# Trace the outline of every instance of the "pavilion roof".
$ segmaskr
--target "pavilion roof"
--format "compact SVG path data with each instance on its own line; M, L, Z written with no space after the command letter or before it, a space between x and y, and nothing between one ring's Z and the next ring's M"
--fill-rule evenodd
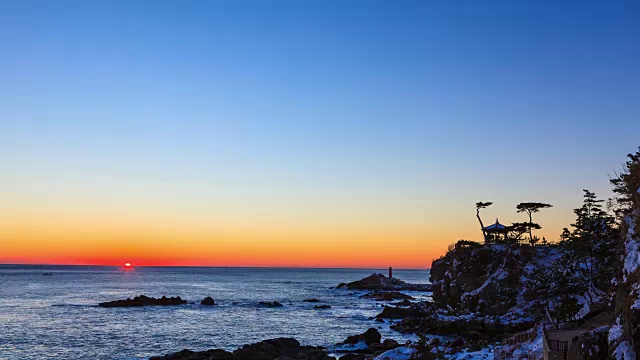
M491 232L492 231L504 231L506 227L504 225L499 223L498 219L496 219L496 223L485 227L484 230L487 231Z

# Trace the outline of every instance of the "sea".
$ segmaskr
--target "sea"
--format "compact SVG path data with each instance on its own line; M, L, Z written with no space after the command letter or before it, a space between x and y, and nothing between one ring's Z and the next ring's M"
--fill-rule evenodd
M359 297L365 292L335 288L340 283L358 280L375 272L386 273L387 269L228 268L204 267L136 267L129 270L120 267L0 265L0 359L143 359L184 349L203 350L214 348L233 350L243 345L274 337L294 337L303 344L329 347L351 335L359 334L371 327L377 328L384 337L404 342L415 338L391 330L389 322L378 323L372 318L382 310L383 303ZM194 303L180 306L129 308L101 308L97 303L142 295L155 297L178 296ZM394 270L394 277L413 283L428 283L429 270ZM302 302L308 298L317 298L332 308L323 310L313 309L318 303ZM278 301L285 306L277 308L258 307L259 301ZM218 305L210 307L198 304L206 296L212 296ZM422 300L430 299L430 293L405 292Z

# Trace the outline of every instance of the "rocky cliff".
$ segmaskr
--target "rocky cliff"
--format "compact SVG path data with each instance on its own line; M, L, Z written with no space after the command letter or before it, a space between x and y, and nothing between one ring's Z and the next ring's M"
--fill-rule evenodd
M618 211L622 216L621 226L622 234L620 248L619 274L612 282L615 292L612 298L612 304L614 308L614 318L608 334L609 352L615 359L636 359L636 354L640 354L640 149L634 154L629 154L624 170L619 176L611 181L614 186Z
M457 246L443 257L433 262L431 270L431 281L433 285L433 300L441 306L449 306L455 313L466 314L474 313L492 316L507 316L512 315L516 318L526 317L529 304L524 298L525 282L533 270L542 266L546 266L556 260L559 256L558 250L552 247L495 245L483 246L479 244L470 246L466 244L463 246Z

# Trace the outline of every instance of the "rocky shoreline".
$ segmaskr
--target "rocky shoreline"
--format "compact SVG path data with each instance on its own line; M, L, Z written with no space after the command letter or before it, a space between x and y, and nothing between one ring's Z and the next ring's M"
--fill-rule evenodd
M393 339L384 339L376 328L370 328L363 333L347 337L345 340L328 348L313 346L301 345L296 338L276 338L245 345L233 351L222 349L213 349L202 351L185 350L150 358L156 360L160 359L175 360L197 360L204 359L221 360L288 359L292 360L333 359L337 356L345 360L360 360L371 359L384 353L396 349L406 357L414 350L410 347L403 346ZM388 278L380 274L373 274L364 279L346 284L340 284L337 289L370 290L363 294L354 293L353 295L385 304L382 311L376 318L379 322L388 319L398 319L420 314L415 310L418 303L413 302L415 297L400 292L405 290L412 291L427 291L430 287L420 284L410 284L394 278ZM169 306L175 306L199 303L182 299L180 296L155 298L143 295L137 297L98 303L100 307L114 308L119 307ZM312 310L323 310L332 308L330 304L316 298L305 298L302 302L312 304ZM259 308L281 308L283 304L277 301L260 301L254 305ZM198 304L208 306L217 305L212 297L208 296ZM386 316L391 313L395 315Z
M221 349L213 349L202 351L194 351L186 349L175 353L152 357L148 360L268 360L272 359L291 360L336 360L326 348L315 346L302 346L298 340L291 338L276 338L261 341L257 343L245 345L233 351L229 351ZM382 341L382 335L374 328L370 328L362 334L351 336L340 343L333 349L333 353L339 353L342 360L365 360L400 347L397 341L389 339Z
M220 349L214 349L196 352L187 349L174 353L161 356L154 356L148 360L247 360L278 359L305 360L330 360L335 358L329 356L324 348L311 346L302 346L296 339L290 338L276 338L262 341L257 343L246 345L232 352Z
M151 359L192 360L208 359L219 360L287 359L291 360L334 359L334 354L345 360L384 360L383 355L391 359L406 360L425 352L436 358L464 351L486 349L511 334L530 328L534 323L523 317L511 322L505 319L507 306L468 309L470 303L460 300L469 289L476 289L475 296L485 296L481 301L488 305L493 303L490 294L480 291L483 284L479 279L488 277L480 271L487 268L487 255L483 255L484 262L472 261L478 254L471 249L463 249L435 261L430 280L436 285L412 284L378 274L373 274L361 280L339 285L337 289L369 291L349 294L382 303L382 310L372 320L386 324L393 330L406 334L415 334L422 337L419 342L403 344L391 339L383 340L377 329L371 328L361 334L350 336L342 342L327 348L300 345L298 340L291 338L277 338L246 345L233 351L214 349L203 351L184 350L174 353L155 357ZM130 299L118 300L100 303L101 307L177 306L190 303L178 296L157 298L141 295ZM427 289L432 290L433 301L422 301L401 291L409 291L413 294ZM301 302L314 304L310 310L330 309L331 305L315 298L307 298ZM259 308L281 308L283 304L277 301L260 301L254 305ZM456 274L458 259L474 265L463 269L463 273ZM216 305L214 299L208 296L198 303L202 305Z

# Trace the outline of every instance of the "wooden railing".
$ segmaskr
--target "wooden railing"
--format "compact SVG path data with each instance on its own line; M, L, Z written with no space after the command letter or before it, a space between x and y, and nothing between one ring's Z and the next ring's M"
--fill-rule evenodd
M566 352L568 348L568 341L551 340L547 340L549 350Z
M571 329L576 327L576 324L571 322L562 322L564 323L550 324L548 323L543 325L543 344L545 352L553 352L557 353L553 356L549 353L549 359L560 359L567 360L568 341L552 340L549 337L549 332L556 330L566 330Z
M538 327L537 326L528 330L514 335L505 339L501 342L502 346L494 348L494 359L505 359L516 349L519 344L531 341L537 337L537 331Z

